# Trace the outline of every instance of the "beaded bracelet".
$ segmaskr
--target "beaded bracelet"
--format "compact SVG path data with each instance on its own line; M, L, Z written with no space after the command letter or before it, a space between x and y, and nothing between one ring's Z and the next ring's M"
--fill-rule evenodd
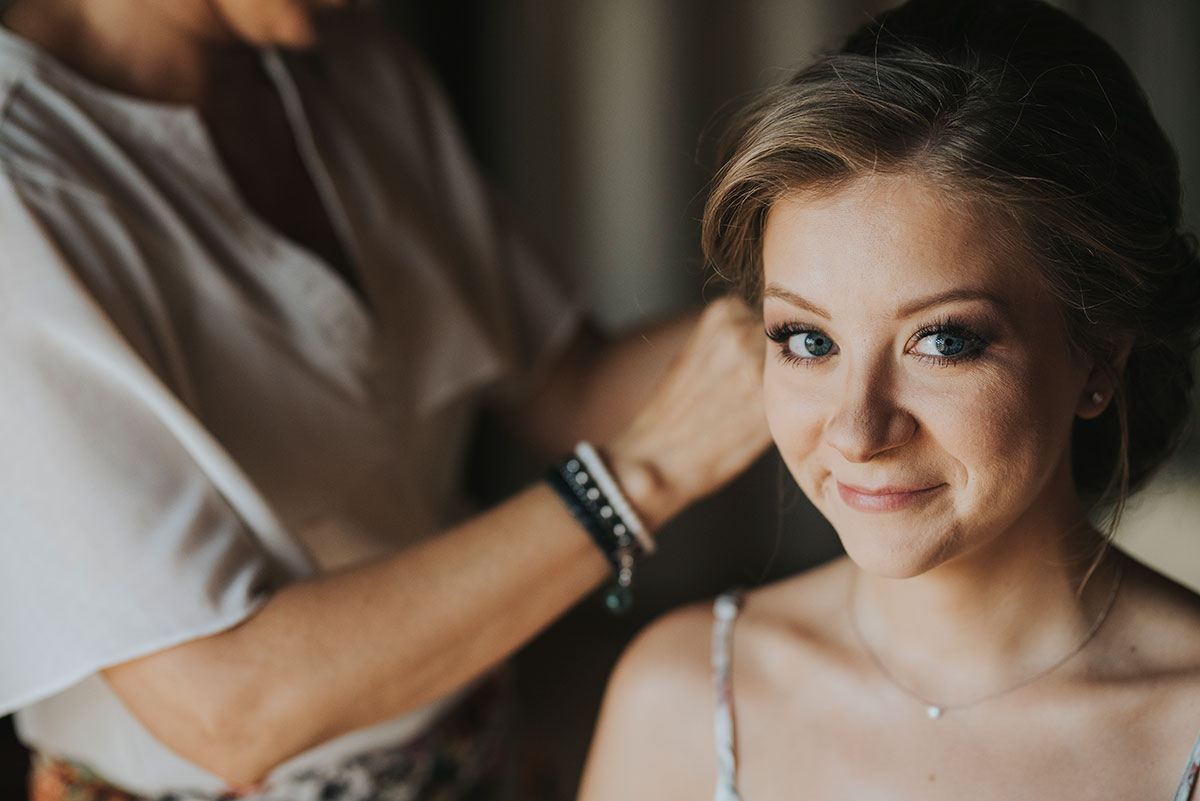
M636 557L648 552L643 543L655 546L652 539L597 453L588 443L581 443L575 453L547 471L546 479L612 566L615 582L605 592L604 601L607 608L615 614L625 613L632 605L632 587Z
M575 455L595 482L600 493L605 496L617 516L622 522L624 529L617 529L615 533L620 534L627 530L638 542L646 555L652 555L656 548L654 540L632 507L602 459L590 443L583 441L576 445Z

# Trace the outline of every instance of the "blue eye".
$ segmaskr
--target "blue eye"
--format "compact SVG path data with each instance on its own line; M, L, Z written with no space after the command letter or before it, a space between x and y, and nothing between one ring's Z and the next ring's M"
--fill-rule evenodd
M942 326L917 332L918 338L911 352L930 359L939 364L948 364L979 355L987 344L981 337L966 329L956 326Z
M780 356L786 361L812 364L828 356L835 355L838 351L836 343L826 334L819 330L795 323L773 326L766 331L766 336L778 346Z
M827 335L813 331L807 331L794 334L787 338L786 346L790 353L801 358L817 358L828 355L833 349L833 342Z
M948 356L952 356L957 355L963 351L966 345L966 341L964 338L955 336L951 334L941 333L934 336L934 347L941 355Z

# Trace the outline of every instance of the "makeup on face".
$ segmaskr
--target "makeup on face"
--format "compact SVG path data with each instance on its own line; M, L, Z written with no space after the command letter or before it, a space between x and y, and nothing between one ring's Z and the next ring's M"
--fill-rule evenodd
M1046 504L1074 502L1047 489L1068 486L1070 432L1085 371L1073 361L1055 304L1034 271L1011 261L990 241L987 224L946 202L933 187L912 176L870 176L823 197L787 197L771 208L764 236L763 316L768 349L764 372L764 396L768 421L782 457L805 493L834 526L851 556L890 574L905 575L931 568L937 561L1009 529L1023 516L1044 514Z
M850 508L863 512L889 512L902 510L929 500L934 494L946 486L944 482L925 487L917 486L890 485L874 488L856 486L837 481L837 490L843 502Z

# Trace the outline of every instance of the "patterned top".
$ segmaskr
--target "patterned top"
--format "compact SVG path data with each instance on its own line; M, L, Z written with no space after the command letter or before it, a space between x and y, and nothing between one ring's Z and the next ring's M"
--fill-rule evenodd
M737 788L736 763L736 741L732 708L731 653L733 625L741 605L741 593L731 592L719 596L714 603L714 626L712 636L712 662L716 692L715 737L718 762L718 777L713 801L742 801ZM1200 736L1194 745L1186 768L1172 801L1189 801L1192 797L1200 770Z

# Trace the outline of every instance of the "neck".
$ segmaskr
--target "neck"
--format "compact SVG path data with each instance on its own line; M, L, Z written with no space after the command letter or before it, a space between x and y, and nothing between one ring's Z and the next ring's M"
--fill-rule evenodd
M919 576L907 579L891 579L863 573L855 566L848 608L866 646L897 681L926 699L951 706L969 705L973 700L1018 684L1071 653L1105 614L1117 574L1119 555L1108 549L1102 536L1086 522L1071 492L1072 501L1054 509L1031 509L1031 513L975 551L963 554Z
M231 61L245 60L249 53L207 3L145 2L138 0L17 0L4 14L4 25L32 41L90 80L124 94L154 101L201 106L215 82L214 77Z

